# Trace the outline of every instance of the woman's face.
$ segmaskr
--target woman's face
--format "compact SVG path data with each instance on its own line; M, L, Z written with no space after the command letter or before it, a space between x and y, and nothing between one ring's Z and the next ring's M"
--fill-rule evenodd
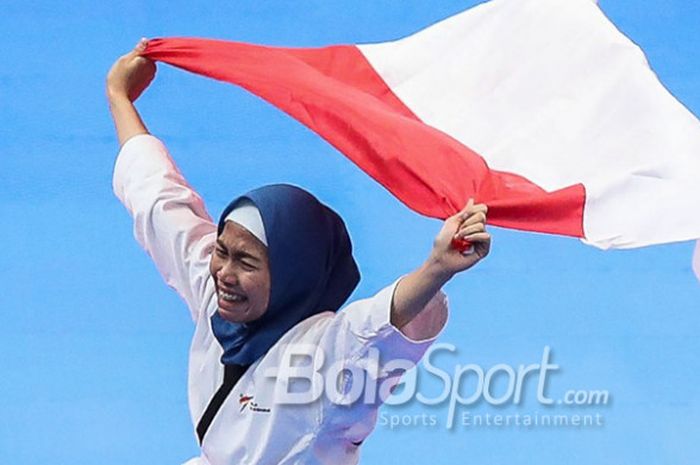
M217 239L215 250L212 255L210 265L210 271L215 283L218 301L219 313L224 319L236 323L242 323L251 322L261 317L266 311L268 306L270 293L270 275L267 248L264 244L245 228L231 221L226 221L223 232Z

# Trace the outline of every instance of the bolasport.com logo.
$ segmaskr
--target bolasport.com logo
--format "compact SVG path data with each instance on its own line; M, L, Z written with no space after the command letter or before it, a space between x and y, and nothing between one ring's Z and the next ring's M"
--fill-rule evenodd
M558 389L559 396L552 395L554 377L560 383L561 366L553 362L551 348L545 345L540 358L533 363L498 363L485 367L475 363L441 365L438 360L457 353L456 345L438 342L429 348L417 366L413 361L404 359L381 360L380 351L372 347L361 358L332 360L316 346L301 344L290 347L278 368L268 370L265 376L276 378L275 404L303 404L320 401L349 406L359 402L372 405L387 404L390 408L379 410L378 426L393 429L410 427L481 428L594 428L604 426L604 410L613 400L607 389L574 388ZM420 413L391 413L414 401L426 407Z

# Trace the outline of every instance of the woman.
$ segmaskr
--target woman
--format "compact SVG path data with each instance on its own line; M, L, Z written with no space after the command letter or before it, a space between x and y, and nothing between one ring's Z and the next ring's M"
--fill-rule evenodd
M358 462L360 445L375 425L378 406L404 371L389 368L388 362L402 360L415 364L445 325L448 307L440 288L456 273L471 267L488 254L491 238L485 230L486 206L470 202L463 211L445 221L426 263L370 298L353 303L337 313L360 279L345 226L337 214L302 189L286 185L264 186L235 199L223 212L216 226L210 219L199 196L189 187L160 141L149 134L133 103L155 77L156 64L140 56L147 42L143 39L134 50L117 60L107 76L107 93L121 149L116 162L113 183L115 193L133 217L135 236L151 256L167 282L185 299L196 325L189 363L189 405L202 453L191 464L345 464ZM471 253L460 253L450 245L455 237L474 244ZM308 355L311 359L298 361L298 355Z

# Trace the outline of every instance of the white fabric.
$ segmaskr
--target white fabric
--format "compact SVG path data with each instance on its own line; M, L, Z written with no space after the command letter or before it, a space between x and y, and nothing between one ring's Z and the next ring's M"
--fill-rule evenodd
M260 212L252 201L244 199L228 214L225 220L234 222L244 227L266 246L268 245L265 230Z
M584 229L587 242L601 248L624 248L700 238L700 215L696 214L700 198L700 125L695 117L664 88L650 68L642 51L613 25L592 0L491 0L399 41L359 46L360 50L396 95L423 121L451 135L481 155L492 169L519 174L549 191L583 182L586 190Z
M384 370L386 362L399 358L417 362L434 339L418 341L409 338L418 326L429 327L436 336L444 325L447 317L447 304L444 294L438 294L418 316L403 329L405 335L390 324L389 313L395 283L368 299L355 302L337 313L326 312L311 317L294 327L257 362L241 378L215 417L203 441L201 457L188 461L188 465L326 464L340 465L357 463L360 449L352 443L361 441L373 430L379 405L356 404L349 408L337 406L323 396L319 401L305 405L279 405L273 400L274 379L263 376L267 369L280 366L280 361L295 343L310 344L321 349L327 359L320 373L337 361L348 368L365 366L369 349L376 348L381 354L379 381L398 382L401 372ZM190 352L189 375L189 406L194 428L214 393L222 383L223 367L220 362L222 350L212 333L209 317L217 310L214 286L208 270L209 257L215 240L216 228L207 214L201 199L185 182L161 142L152 136L135 136L124 144L116 162L113 184L114 191L133 217L135 237L151 256L165 279L186 301L196 325ZM259 408L270 408L270 413L241 408L240 397L251 396Z

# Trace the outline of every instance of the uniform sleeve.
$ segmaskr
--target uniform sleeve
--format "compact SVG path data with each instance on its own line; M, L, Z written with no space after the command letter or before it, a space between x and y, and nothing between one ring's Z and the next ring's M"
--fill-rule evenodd
M167 284L176 290L188 306L195 321L203 300L206 282L209 277L208 266L216 235L216 228L208 214L201 198L187 183L177 168L163 143L152 135L139 135L129 139L122 147L116 161L113 179L113 188L116 195L132 216L135 238L151 257Z
M326 370L326 383L337 383L336 391L340 396L333 400L324 394L321 416L321 429L327 440L336 441L344 447L356 447L374 428L378 409L388 392L399 382L406 371L417 364L445 326L448 315L447 297L439 291L414 320L400 330L391 324L390 315L392 299L398 280L370 298L354 302L334 316L321 339L319 346L326 358L324 365L333 375L329 376ZM427 327L432 337L420 340L412 337L418 324ZM342 367L342 376L335 378L336 369L329 368L335 365ZM353 378L352 371L364 373L360 378ZM361 385L359 398L356 384L360 381Z
M345 331L351 338L345 341L345 358L354 359L364 356L370 348L378 349L385 360L404 359L417 363L430 345L437 337L446 323L447 315L447 298L442 291L438 292L415 318L400 330L391 323L390 317L393 296L399 279L379 292L371 298L354 302L336 315L336 325L342 326L338 330ZM432 337L420 340L415 338L416 330L419 326L427 328Z

